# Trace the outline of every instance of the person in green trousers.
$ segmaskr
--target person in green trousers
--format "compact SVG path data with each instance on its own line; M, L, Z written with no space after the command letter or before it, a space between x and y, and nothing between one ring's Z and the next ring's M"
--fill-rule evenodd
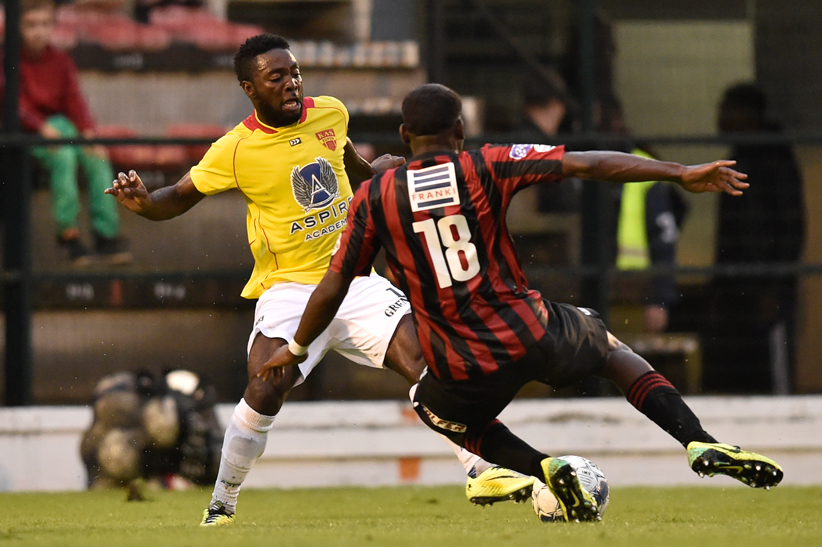
M125 240L120 236L119 215L115 199L103 193L113 179L113 173L104 146L46 145L31 148L31 153L49 173L52 210L55 223L58 243L72 263L79 266L92 263L96 256L108 264L119 264L131 262L131 255L127 252ZM46 140L59 138L94 137L94 122L80 89L76 67L69 55L49 44L55 21L55 8L52 0L22 0L20 25L23 46L21 52L19 109L21 126L25 131L39 134ZM82 170L87 180L94 255L82 242L79 228L80 194L78 187L78 166ZM5 92L4 82L0 82L0 94Z

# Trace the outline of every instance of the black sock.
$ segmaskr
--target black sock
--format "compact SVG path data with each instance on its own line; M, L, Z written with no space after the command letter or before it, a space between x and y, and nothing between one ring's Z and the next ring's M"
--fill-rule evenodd
M545 482L545 479L540 462L548 456L538 451L516 436L498 420L494 420L483 428L478 430L468 431L465 438L465 448L471 452L480 456L487 461L527 475L532 475Z
M694 441L714 443L718 442L702 428L698 419L686 404L676 389L660 374L655 371L651 371L644 374L637 379L628 391L626 398L635 407L686 447L690 442Z

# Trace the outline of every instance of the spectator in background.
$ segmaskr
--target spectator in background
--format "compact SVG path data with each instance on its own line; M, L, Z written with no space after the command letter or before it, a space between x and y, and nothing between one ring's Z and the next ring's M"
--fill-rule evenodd
M621 270L642 270L652 267L674 267L676 263L676 252L682 223L687 211L687 204L673 185L664 181L650 181L641 183L616 187L612 197L616 239L614 249L616 267ZM658 333L667 330L670 322L669 310L679 299L679 292L674 275L656 275L651 280L651 289L643 298L644 328L645 332ZM596 121L600 130L617 134L626 137L623 147L625 152L649 159L659 159L647 144L636 143L631 140L624 120L620 101L614 96L606 96L598 104Z
M654 266L676 266L676 248L679 237L680 227L686 212L686 204L671 184L661 181L656 182L650 181L621 187L617 201L618 207L616 238L616 267L621 270L642 270ZM651 290L643 299L645 325L644 330L648 332L664 332L669 326L669 307L678 300L679 293L673 275L656 275L651 281ZM642 146L634 146L629 153L650 159L656 159Z
M622 270L640 270L655 266L675 267L677 246L680 228L686 212L686 204L675 188L669 183L651 181L609 188L611 201L609 224L613 225L615 237L610 253L617 267ZM525 81L523 92L523 102L527 120L521 129L551 137L559 132L574 131L575 125L571 119L573 111L555 90L538 78ZM668 328L670 306L677 301L679 292L673 275L657 275L651 281L651 290L643 299L646 332L662 332ZM625 137L623 151L650 159L656 159L647 147L630 142L622 114L620 102L611 94L597 101L594 110L594 120L597 130L616 134ZM562 185L543 185L539 187L539 211L544 212L562 212L580 210L580 180L574 184Z
M21 0L21 14L20 25L23 45L20 62L20 120L22 128L28 132L37 133L45 139L83 137L94 138L94 123L78 83L77 69L70 57L50 44L50 39L55 23L55 7L52 0ZM91 254L81 240L78 219L80 204L77 176L78 163L82 168L87 180L95 252L109 264L121 264L130 262L131 258L119 233L119 219L116 200L102 192L114 177L103 146L82 147L61 145L33 147L32 153L49 173L52 198L52 210L56 222L58 243L66 252L69 260L77 266L88 265L92 260ZM5 92L5 82L0 80L0 94Z
M524 80L522 95L524 119L517 129L524 134L534 135L534 138L544 142L556 137L559 132L568 133L572 131L573 107L568 93L537 74ZM559 185L539 185L538 190L538 210L545 213L570 212L577 209L581 181L574 179L569 184Z
M711 283L713 329L704 337L705 387L710 390L752 392L788 392L790 388L790 366L796 295L796 278L792 276L718 277ZM749 174L750 190L739 200L720 199L716 264L768 264L799 261L804 240L805 218L802 179L792 150L788 145L744 144L735 145L730 156L737 161L736 169ZM718 123L720 132L728 134L776 132L780 127L766 118L766 97L756 85L744 83L732 86L725 91L720 105Z

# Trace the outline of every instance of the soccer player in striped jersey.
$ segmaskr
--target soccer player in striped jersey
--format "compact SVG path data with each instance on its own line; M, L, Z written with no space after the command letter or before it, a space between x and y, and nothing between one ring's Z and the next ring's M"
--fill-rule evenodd
M326 352L332 349L361 365L393 369L414 385L425 370L407 302L386 279L372 273L351 284L351 295L324 337L312 345L312 358L266 383L257 374L276 349L293 336L306 302L327 268L337 237L344 226L352 194L346 170L366 178L383 169L404 163L404 158L385 155L371 165L358 154L347 136L348 112L340 101L331 97L303 97L300 68L283 37L262 34L248 39L235 56L235 68L240 84L254 106L254 113L212 145L202 161L173 186L148 193L136 172L120 173L106 193L114 195L127 209L155 221L180 216L209 195L232 189L241 191L248 205L247 230L255 267L241 296L258 299L253 329L248 342L248 386L229 423L223 444L221 464L212 500L203 517L202 526L233 524L240 487L252 466L265 448L267 435L290 389L304 380ZM511 499L519 501L529 496L533 479L490 464L445 438L467 472L466 494L471 502L484 504Z
M570 464L532 448L506 428L496 417L528 381L538 381L559 387L595 374L612 380L635 407L685 446L691 468L701 475L725 474L756 488L779 484L783 471L773 460L717 441L706 432L674 387L642 358L608 332L594 311L544 300L537 291L529 289L504 221L512 195L531 184L557 182L566 176L620 183L653 180L673 181L692 192L723 192L740 196L746 176L731 169L732 160L693 166L667 163L616 152L568 152L561 146L529 145L487 145L476 151L462 152L464 133L459 95L444 86L429 83L412 91L404 100L401 137L411 148L413 158L406 164L373 177L359 188L350 207L349 220L329 269L311 297L294 338L262 367L262 377L284 374L279 367L301 362L311 342L325 329L356 276L367 275L380 246L385 249L389 265L412 305L419 340L429 371L410 392L415 409L428 426L488 460L535 477L548 484L562 506L566 520L591 520L599 518L595 500L580 485Z

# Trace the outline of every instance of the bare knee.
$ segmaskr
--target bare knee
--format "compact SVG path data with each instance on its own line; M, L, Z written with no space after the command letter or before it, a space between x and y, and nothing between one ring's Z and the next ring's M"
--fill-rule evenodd
M606 359L606 365L603 372L603 376L614 383L623 393L627 393L636 380L643 375L654 370L652 366L642 357L634 352L628 346L621 343L625 347L608 351Z
M607 332L608 340L608 348L609 352L619 350L633 352L633 351L628 345L624 343L614 336L611 332Z
M257 375L276 349L285 344L285 340L277 338L273 339L268 338L261 334L257 334L249 354L248 365L248 384L244 393L244 399L250 407L261 414L271 416L277 414L291 389L301 376L298 366L287 366L283 376L277 379L262 380Z

